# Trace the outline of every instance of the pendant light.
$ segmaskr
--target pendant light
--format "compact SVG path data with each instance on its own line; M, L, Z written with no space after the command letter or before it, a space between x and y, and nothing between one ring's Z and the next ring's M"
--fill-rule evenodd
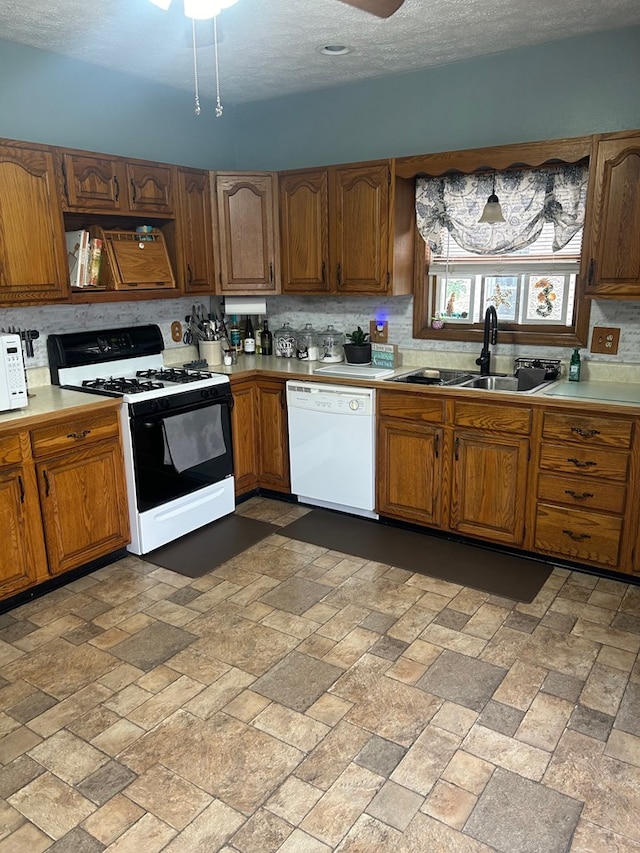
M496 174L494 170L493 177L492 191L484 207L479 223L497 224L496 223L505 222L505 221L499 200L495 192Z

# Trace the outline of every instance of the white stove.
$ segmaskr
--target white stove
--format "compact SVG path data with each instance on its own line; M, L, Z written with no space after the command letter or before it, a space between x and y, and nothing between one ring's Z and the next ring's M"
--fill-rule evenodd
M186 368L164 367L162 354L164 343L158 326L146 326L49 336L47 343L52 382L66 388L88 393L122 398L121 425L132 539L128 549L137 554L144 554L232 512L235 508L230 385L227 375Z

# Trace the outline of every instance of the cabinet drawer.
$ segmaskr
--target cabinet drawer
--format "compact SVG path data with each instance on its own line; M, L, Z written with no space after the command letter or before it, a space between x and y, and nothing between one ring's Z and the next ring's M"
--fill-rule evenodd
M562 555L579 562L597 563L614 568L618 565L622 519L613 516L587 511L582 512L545 504L539 504L537 509L534 546L536 550Z
M31 436L33 453L36 458L41 458L62 452L108 438L119 436L117 414L112 412L85 417L73 419L65 423L33 430Z
M564 477L549 473L541 473L538 482L538 499L554 503L561 503L578 508L602 510L620 514L624 513L626 497L626 488L618 483L603 482L597 479L585 480L578 477Z
M377 409L380 416L400 418L417 421L428 422L444 422L444 400L436 398L432 398L425 395L405 393L389 393L379 392L377 399Z
M567 440L592 445L601 445L628 448L631 443L632 422L628 420L617 420L601 417L591 417L575 414L545 413L543 427L543 434L545 438Z
M0 437L0 466L8 466L17 464L22 461L22 456L20 446L20 440L18 435Z
M540 468L560 473L566 473L588 477L601 477L619 481L626 481L629 456L627 453L593 447L583 448L568 443L563 445L546 445L542 447L540 461Z
M528 435L531 430L532 412L529 408L514 406L501 406L494 403L490 404L471 403L460 401L454 401L454 421L456 425Z

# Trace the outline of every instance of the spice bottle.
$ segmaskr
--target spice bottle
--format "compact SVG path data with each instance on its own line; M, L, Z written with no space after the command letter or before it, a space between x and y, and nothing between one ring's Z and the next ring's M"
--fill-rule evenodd
M570 360L568 377L569 381L580 381L581 365L580 353L578 348L575 348Z

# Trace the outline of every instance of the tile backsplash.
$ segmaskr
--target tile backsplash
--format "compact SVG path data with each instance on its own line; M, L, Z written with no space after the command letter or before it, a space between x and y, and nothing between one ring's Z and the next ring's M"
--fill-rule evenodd
M370 320L380 316L388 321L388 340L403 349L431 354L476 354L477 344L431 340L425 341L412 338L413 297L378 298L374 297L326 297L278 296L267 298L267 314L272 332L286 321L297 329L310 322L319 333L332 323L338 331L349 332L359 324L367 331ZM34 343L34 357L26 360L26 368L47 367L46 339L48 334L149 323L157 323L161 328L167 349L179 346L171 341L170 327L174 320L184 321L194 303L192 298L97 304L33 306L5 309L0 312L0 328L13 326L23 329L37 329L41 335ZM640 382L640 302L594 301L591 310L591 326L619 327L621 331L619 351L615 356L592 354L583 348L582 355L586 361L596 363L637 365ZM496 357L537 356L543 358L559 358L567 362L571 353L569 348L540 347L522 347L500 344L499 338L494 350ZM210 310L210 297L194 300Z

